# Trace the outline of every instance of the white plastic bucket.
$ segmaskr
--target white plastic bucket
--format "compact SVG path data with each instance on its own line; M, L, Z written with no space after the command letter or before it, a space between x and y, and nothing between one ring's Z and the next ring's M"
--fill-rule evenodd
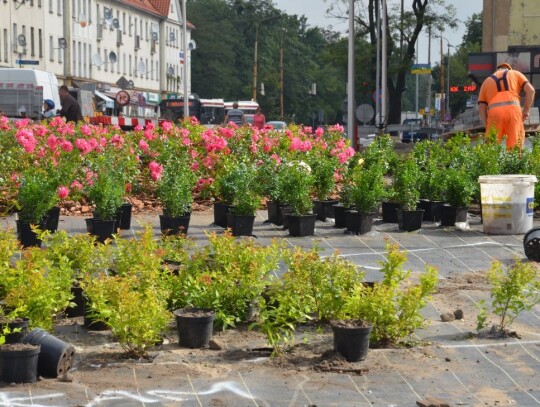
M516 174L517 175L484 175L479 177L481 194L483 229L484 233L493 234L523 234L533 227L534 195L534 186L537 181L536 176Z

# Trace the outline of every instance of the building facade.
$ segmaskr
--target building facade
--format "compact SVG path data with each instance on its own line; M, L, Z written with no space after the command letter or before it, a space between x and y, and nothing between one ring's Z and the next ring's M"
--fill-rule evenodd
M188 94L191 93L190 54L195 45L191 40L191 31L194 27L187 22L186 39L187 48L184 55L183 20L180 0L0 0L0 67L19 67L53 72L59 78L59 83L94 91L109 102L119 90L124 89L131 93L132 104L127 114L152 115L153 108L161 99L183 97L183 80L187 81ZM187 77L183 78L183 63L187 64Z

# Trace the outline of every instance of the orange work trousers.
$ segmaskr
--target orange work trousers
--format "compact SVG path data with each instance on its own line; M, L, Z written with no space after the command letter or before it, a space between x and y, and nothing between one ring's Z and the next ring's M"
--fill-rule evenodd
M525 132L521 107L517 105L506 105L504 106L496 106L488 110L487 125L486 131L494 127L496 129L498 141L501 142L504 135L506 137L506 145L507 149L511 149L517 145L520 149L523 147L525 140Z

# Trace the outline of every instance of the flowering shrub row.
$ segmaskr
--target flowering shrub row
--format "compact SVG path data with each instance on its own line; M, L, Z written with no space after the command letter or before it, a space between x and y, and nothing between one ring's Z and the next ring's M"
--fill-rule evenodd
M232 124L226 127L208 128L199 124L194 117L178 125L166 121L157 126L149 125L124 133L120 128L68 123L58 116L47 123L33 123L27 120L12 122L0 116L0 145L4 159L0 165L0 179L4 203L18 196L29 178L37 178L41 185L41 191L54 189L58 199L78 199L84 195L99 205L98 201L109 190L121 190L126 194L134 192L156 193L162 201L167 201L167 194L180 194L173 186L180 182L203 196L220 198L217 180L224 177L238 162L255 169L260 180L271 178L285 166L294 163L304 163L314 171L314 181L309 190L322 200L334 190L336 180L341 178L354 151L343 136L343 128L338 125L325 130L302 126L292 126L284 132L275 131L270 127L260 130L249 127L237 127ZM269 195L269 190L260 182L260 195ZM105 213L118 203L111 199L110 208L99 208Z

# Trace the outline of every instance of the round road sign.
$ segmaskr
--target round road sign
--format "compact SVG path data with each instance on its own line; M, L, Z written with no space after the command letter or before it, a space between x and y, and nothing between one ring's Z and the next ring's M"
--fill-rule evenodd
M357 108L355 113L358 120L363 123L367 123L367 122L371 121L374 116L374 108L369 104L362 104L357 107Z
M128 92L121 90L123 91L120 91L116 94L115 99L117 104L122 107L128 105L130 101L130 96Z

